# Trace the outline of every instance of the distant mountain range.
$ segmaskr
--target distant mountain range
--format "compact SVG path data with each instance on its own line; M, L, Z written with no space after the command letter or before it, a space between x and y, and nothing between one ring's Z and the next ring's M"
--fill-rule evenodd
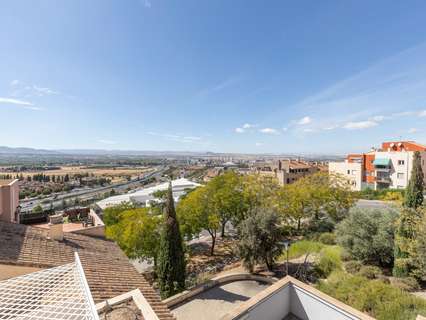
M127 150L86 149L63 149L53 150L22 147L15 147L0 146L0 156L35 155L33 156L49 155L56 156L65 155L104 156L144 156L165 157L169 156L190 157L238 157L251 156L278 157L285 158L283 157L295 158L299 156L309 159L338 159L342 157L338 155L314 154L293 154L289 153L283 154L274 154L270 153L264 154L225 153L218 153L206 151L195 152L191 151L149 151Z
M0 154L7 155L45 155L56 154L60 154L60 152L52 150L37 149L31 148L19 147L15 148L3 146L0 146Z

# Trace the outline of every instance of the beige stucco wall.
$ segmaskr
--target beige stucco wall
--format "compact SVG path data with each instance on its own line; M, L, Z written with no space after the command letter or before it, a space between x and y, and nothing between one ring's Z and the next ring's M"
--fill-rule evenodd
M19 184L18 180L15 180L7 185L0 185L0 220L11 222L15 222L15 213L16 209L19 205Z
M349 162L345 161L346 162L329 162L329 173L336 174L340 175L346 178L350 184L353 191L360 191L362 188L362 163Z

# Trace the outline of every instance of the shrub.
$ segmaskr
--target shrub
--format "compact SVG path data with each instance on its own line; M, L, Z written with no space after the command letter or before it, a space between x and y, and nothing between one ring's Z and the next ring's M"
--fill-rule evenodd
M367 277L365 278L371 279L375 279L379 277L382 273L380 269L376 266L362 266L359 271L358 274L360 276Z
M394 248L394 225L397 214L396 210L388 209L362 209L356 208L351 210L349 216L338 225L336 229L336 242L349 252L354 259L359 260L365 263L376 264L383 266L389 266L393 264Z
M329 245L335 245L336 243L336 238L334 233L327 232L322 234L319 237L319 241L324 244Z
M346 271L351 274L355 274L355 273L359 272L362 266L362 264L360 261L353 260L346 262L344 265Z
M352 255L345 249L343 247L342 250L341 257L342 261L352 261L353 259Z
M395 259L394 264L393 271L393 275L396 277L406 277L409 275L410 265L410 259L408 258L397 258L399 259Z
M406 277L404 278L393 278L392 282L391 282L393 286L405 291L416 291L420 289L420 286L416 279L412 277Z
M326 247L321 250L319 260L316 266L316 269L320 275L326 277L332 272L336 270L342 270L342 263L340 255L341 253L341 248L337 246L329 246L331 247Z
M291 244L289 248L289 259L294 259L302 256L309 253L317 253L321 251L321 250L324 246L323 244L318 242L306 240L302 240ZM280 260L285 260L286 258L286 252L282 252L284 253L280 256Z
M415 320L417 315L426 315L426 300L416 297L397 288L395 288L378 280L370 280L364 277L354 276L341 272L333 272L326 281L320 281L316 288L328 294L341 301L348 304L357 309L368 313L378 320Z

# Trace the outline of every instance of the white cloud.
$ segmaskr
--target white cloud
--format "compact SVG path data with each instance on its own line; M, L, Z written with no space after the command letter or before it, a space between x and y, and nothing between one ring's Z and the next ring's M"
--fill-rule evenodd
M331 126L327 126L321 129L328 131L329 131L339 128L339 126L337 125L329 125Z
M13 80L10 82L10 86L14 89L13 90L10 94L15 97L20 97L37 96L41 97L49 95L57 95L61 93L59 92L47 87L43 87L35 85L26 84L25 82L18 80Z
M249 129L255 127L255 125L253 124L246 123L241 127L244 129Z
M297 124L302 125L306 125L311 123L312 121L312 119L308 116L306 116L302 118L298 121L297 120Z
M350 130L360 130L370 128L378 125L378 123L374 121L368 120L367 121L349 122L344 125L343 128Z
M289 130L288 129L287 127L283 127L282 130L283 131L285 132Z
M257 147L263 146L264 144L260 142L256 142L255 145Z
M112 140L104 139L99 139L98 142L100 142L100 143L109 145L116 144L117 142Z
M46 87L39 87L35 85L33 85L32 88L34 90L35 94L39 96L50 95L56 95L60 93L58 92Z
M376 122L380 122L386 119L386 117L382 115L376 115L378 116L373 116L371 119L371 120Z
M419 130L416 128L410 128L408 131L408 133L413 134L418 132Z
M34 105L30 102L16 99L12 98L4 98L0 97L0 103L11 104L25 106L32 106Z
M235 128L235 132L238 133L243 133L246 131L242 128L238 127L239 128Z
M418 115L420 117L426 117L426 110L423 110L419 112Z
M234 76L228 78L221 82L211 87L206 88L199 91L197 95L200 96L204 96L224 90L235 85L239 83L242 79L240 76Z
M275 129L271 128L264 128L259 130L261 133L268 134L276 135L280 133Z
M303 129L303 131L308 133L313 132L314 132L314 129L310 128L307 128Z
M149 135L161 137L167 140L174 141L182 143L204 143L202 137L200 136L185 136L176 134L160 133L150 131L146 133Z
M8 98L0 97L0 105L1 103L5 104L14 105L14 106L30 110L37 111L43 110L43 108L35 106L33 103L26 101L12 98Z

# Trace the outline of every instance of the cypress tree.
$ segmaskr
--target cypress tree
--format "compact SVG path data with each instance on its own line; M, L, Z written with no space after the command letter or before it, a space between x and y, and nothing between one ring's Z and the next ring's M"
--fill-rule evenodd
M420 152L416 151L413 158L413 166L409 183L405 193L404 204L406 207L416 209L422 205L423 201L424 176L421 164L421 159Z
M166 204L164 212L164 224L160 234L160 245L158 258L157 273L159 284L160 293L162 298L167 298L185 289L185 263L183 246L175 209L171 183L170 183L166 200Z

